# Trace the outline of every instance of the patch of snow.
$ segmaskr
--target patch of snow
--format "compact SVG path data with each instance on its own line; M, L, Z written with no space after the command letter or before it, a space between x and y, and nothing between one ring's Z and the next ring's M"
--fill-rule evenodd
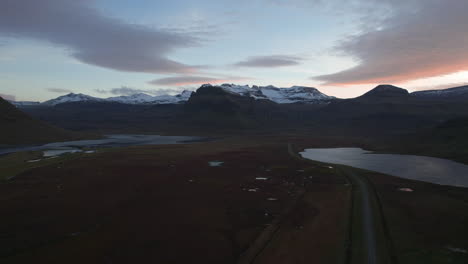
M82 94L77 94L71 93L66 95L55 98L56 99L49 100L41 104L46 105L53 106L64 103L77 102L95 102L104 101L104 99L94 97Z
M316 88L300 86L293 86L289 88L278 88L272 85L266 86L255 86L228 84L223 84L219 86L219 87L228 92L244 96L248 96L253 98L257 100L269 100L280 104L299 103L297 102L308 103L320 103L327 102L332 99L334 99L334 97L326 95L317 90ZM208 84L206 85L202 85L202 87L212 86Z
M250 87L247 85L241 86L243 85L226 84L222 84L220 87L224 89L224 90L235 94L244 95L249 95L250 91Z
M276 201L279 199L275 198L269 198L266 200L271 201Z
M26 162L30 163L33 163L41 161L43 159L36 159L34 160L29 160Z
M269 179L265 177L257 177L254 179L259 180L261 180L264 181Z
M175 104L187 101L191 97L192 91L185 90L181 93L176 95L167 95L153 96L146 94L142 93L126 96L113 97L105 99L107 101L117 102L125 104Z
M176 95L164 95L154 96L143 93L136 94L124 96L110 97L105 99L101 98L98 98L82 94L76 94L72 93L49 100L41 104L44 105L53 106L64 103L77 102L115 102L125 104L176 104L188 101L188 100L193 92L185 90L181 93Z
M117 102L127 104L143 104L148 103L154 101L154 97L153 96L142 93L126 96L111 97L106 99L106 101Z

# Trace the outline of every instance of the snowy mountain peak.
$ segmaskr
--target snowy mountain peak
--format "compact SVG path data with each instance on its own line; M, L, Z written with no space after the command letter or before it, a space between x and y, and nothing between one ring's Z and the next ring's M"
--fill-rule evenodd
M193 92L193 91L184 90L181 94L175 96L178 97L179 97L179 98L188 100Z
M126 96L120 96L107 98L106 101L124 103L129 104L133 104L146 103L154 101L154 97L150 95L142 93L137 93L139 94L135 94Z
M58 104L73 102L81 102L98 101L102 101L103 99L98 98L90 96L83 94L77 94L71 93L66 95L57 97L57 98L50 100L47 101L41 104L54 106Z
M200 88L207 87L219 87L225 91L234 94L251 97L257 100L269 100L280 104L297 103L326 103L335 98L324 94L315 88L311 87L297 86L293 86L289 88L279 88L272 85L264 86L256 86L229 84L225 83L220 85L203 84ZM110 102L126 104L178 104L188 101L193 91L186 90L176 95L164 95L154 96L143 93L139 93L131 95L117 96L104 99L81 94L70 93L42 103L41 105L54 106L60 104L74 102ZM23 106L20 101L17 106Z
M300 86L293 86L289 88L279 88L272 85L264 86L257 86L255 85L251 87L247 85L223 84L218 86L224 90L231 93L236 94L243 96L248 96L254 98L258 100L270 100L277 103L281 104L294 103L320 103L327 102L332 99L335 98L322 93L318 90L316 88ZM206 85L202 85L202 87L210 87L213 85L207 84Z
M112 102L126 104L175 104L184 102L188 100L192 92L185 90L181 94L173 95L166 95L154 96L143 93L136 93L138 94L120 96L105 98L107 99L93 97L88 95L71 93L66 95L60 96L54 99L49 100L45 102L34 104L39 105L54 106L60 104L74 102ZM25 102L15 102L16 106L20 107L28 105L32 105Z
M153 96L143 93L133 94L133 95L113 97L105 99L106 101L117 102L127 104L175 104L184 102L189 99L192 92L185 90L181 93L176 95L165 95Z

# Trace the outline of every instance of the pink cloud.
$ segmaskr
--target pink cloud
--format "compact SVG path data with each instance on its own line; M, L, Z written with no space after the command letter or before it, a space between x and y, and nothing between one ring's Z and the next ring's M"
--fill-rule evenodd
M239 77L234 77L216 78L200 76L176 76L174 77L170 77L158 79L149 82L150 84L157 85L179 86L198 85L209 83L214 84L219 84L232 82L236 82L248 80L251 78Z
M341 52L353 57L360 63L356 66L340 72L313 77L313 79L324 81L327 85L340 85L386 83L395 83L453 73L459 71L468 70L468 36L465 31L468 26L468 17L465 12L468 8L468 1L463 0L438 1L434 0L415 0L415 9L411 12L399 10L395 5L395 15L384 22L381 29L367 32L350 38L342 42L337 48Z
M267 56L256 56L250 57L242 61L238 62L232 65L239 67L247 67L268 68L282 67L289 66L293 66L298 65L302 62L302 58L296 56L282 55L269 55Z

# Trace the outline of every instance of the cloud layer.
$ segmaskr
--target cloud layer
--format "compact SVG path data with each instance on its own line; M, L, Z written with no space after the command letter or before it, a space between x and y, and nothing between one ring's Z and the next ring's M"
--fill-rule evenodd
M289 66L299 65L303 59L296 56L280 55L270 55L268 56L254 56L250 57L245 60L235 63L234 66L243 67L252 67L271 68Z
M178 48L196 45L196 41L193 37L183 34L170 32L127 23L117 19L104 16L91 6L95 0L1 0L0 5L0 35L14 37L23 37L45 41L68 49L73 57L84 63L121 71L156 73L185 73L195 71L193 67L171 60L166 55Z
M468 35L466 31L468 24L468 17L465 12L468 8L468 1L462 0L439 1L435 0L411 0L411 9L399 7L401 0L393 1L385 0L384 3L393 5L393 16L385 20L380 29L370 31L348 38L338 45L337 50L341 53L355 58L359 64L352 68L336 73L313 77L313 79L320 80L332 85L349 84L359 84L391 82L396 83L416 79L442 75L464 70L468 70ZM374 0L361 0L371 2Z
M103 94L122 95L127 96L141 93L148 94L156 96L159 95L163 95L179 93L183 90L181 89L176 88L170 89L160 89L156 90L150 89L141 89L133 88L125 86L121 86L123 87L108 89L110 90L104 90L100 89L94 90L97 92Z
M72 91L68 89L58 88L47 88L47 91L57 93L72 93Z
M173 77L168 77L154 80L149 82L150 84L157 85L178 86L197 85L209 83L214 84L218 84L231 82L235 82L247 80L250 78L229 76L222 78L217 78L201 76L175 76Z

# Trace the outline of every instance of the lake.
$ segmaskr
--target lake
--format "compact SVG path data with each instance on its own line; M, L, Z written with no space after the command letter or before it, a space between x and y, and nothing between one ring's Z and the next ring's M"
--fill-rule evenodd
M114 147L136 146L141 145L150 145L173 144L185 143L202 140L200 137L180 136L141 135L136 135L121 134L117 135L106 135L103 139L71 141L51 143L37 146L24 146L13 148L0 149L0 155L23 151L43 151L45 157L49 157L56 156L68 153L82 152L85 149L107 148Z
M463 187L468 187L468 165L467 165L444 159L431 157L410 155L388 154L378 154L358 148L330 148L326 149L307 149L300 153L304 158L327 163L339 164L374 171L407 179L416 180L443 185Z

